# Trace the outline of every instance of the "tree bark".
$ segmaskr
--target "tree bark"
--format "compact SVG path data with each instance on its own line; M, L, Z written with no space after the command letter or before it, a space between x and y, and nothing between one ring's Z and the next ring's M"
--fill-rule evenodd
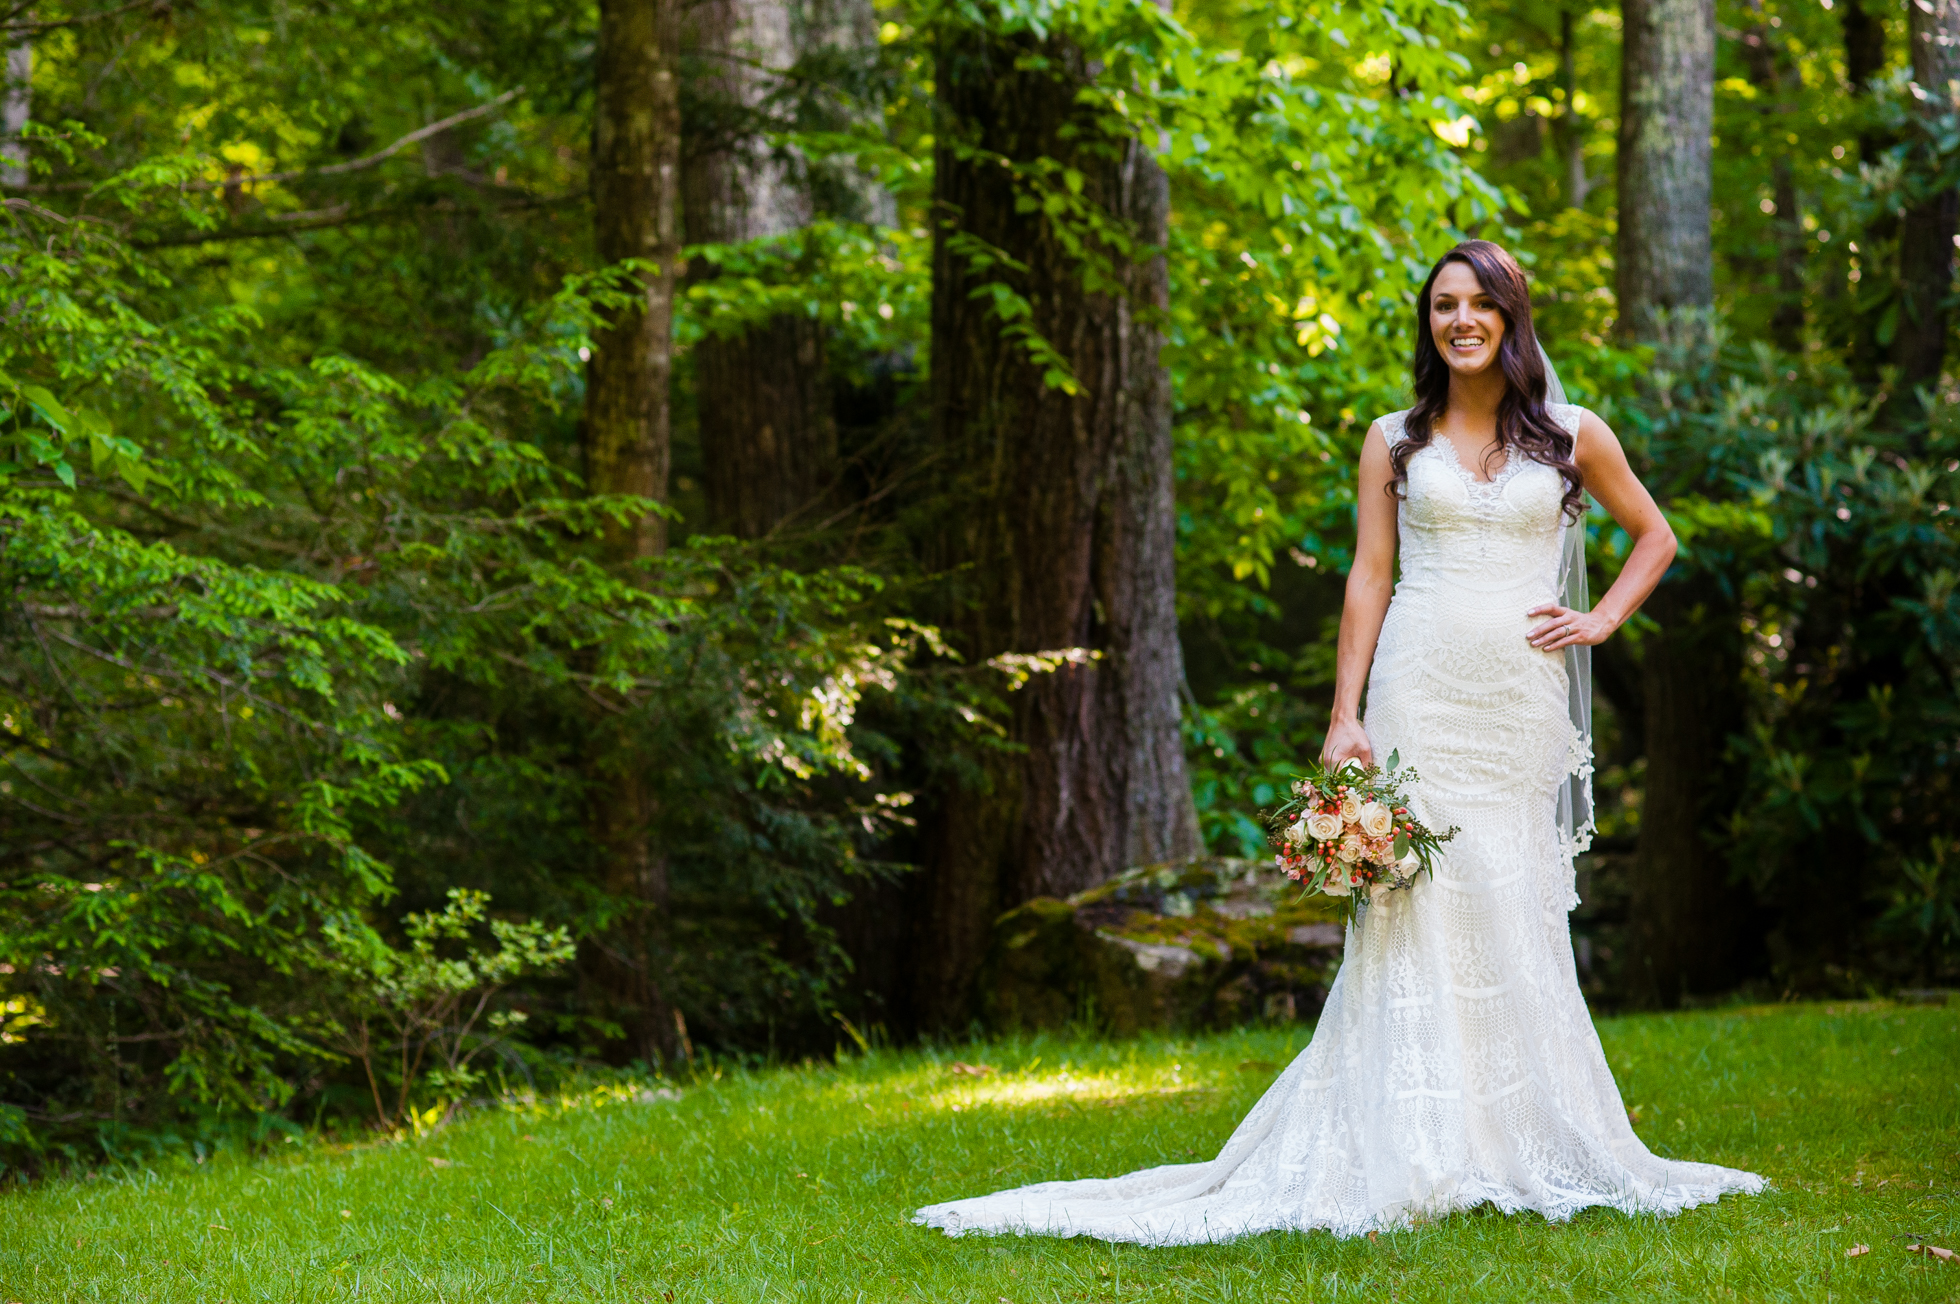
M1865 6L1865 0L1841 0L1841 28L1843 32L1847 80L1854 94L1866 94L1885 63L1884 33L1882 20L1872 15Z
M1629 903L1631 962L1627 970L1630 1000L1643 1007L1674 1008L1686 996L1713 994L1729 988L1739 977L1741 895L1730 883L1729 867L1713 837L1731 805L1736 782L1724 760L1729 736L1742 728L1741 663L1731 603L1709 575L1675 576L1658 588L1645 609L1661 628L1642 639L1641 691L1648 762Z
M638 277L638 303L614 313L596 335L589 367L584 431L587 483L593 493L632 495L663 502L668 492L673 305L679 256L678 189L680 123L676 70L677 0L604 0L600 9L592 181L597 254L606 265L633 258L650 264ZM665 549L665 525L659 514L647 513L608 533L607 552L616 562L654 556Z
M708 336L696 348L696 385L706 496L713 529L752 539L767 535L779 524L816 506L836 476L837 440L821 330L806 313L784 313L738 334ZM688 242L731 244L787 234L810 223L812 199L789 159L771 150L761 134L770 124L769 100L799 55L799 35L809 33L810 14L793 10L791 0L701 0L689 14L688 149L683 171L684 208ZM694 274L711 277L713 268L702 262Z
M1876 0L1840 0L1847 84L1854 100L1853 119L1857 124L1858 160L1876 167L1893 141L1892 132L1873 116L1871 92L1887 61L1883 20L1873 9ZM1856 379L1869 386L1876 386L1886 351L1878 344L1875 314L1855 311L1845 316L1846 336L1843 342L1849 367ZM1897 218L1887 209L1872 215L1865 228L1867 266L1873 249L1888 245L1896 238ZM1834 298L1843 292L1842 272L1826 281L1826 290ZM1850 294L1854 309L1862 297L1854 291Z
M1938 381L1948 345L1949 300L1954 288L1955 231L1960 229L1960 189L1950 187L1924 196L1905 212L1900 227L1900 295L1898 325L1891 346L1891 359L1901 372L1896 400L1916 414L1919 406L1913 388ZM1929 127L1940 117L1960 111L1960 0L1918 0L1907 5L1912 66L1918 111Z
M6 52L4 92L0 92L0 184L15 187L25 186L29 181L27 148L20 136L30 121L33 50L31 41L23 39Z
M1685 564L1674 567L1646 605L1661 630L1642 640L1641 694L1647 768L1629 910L1631 940L1630 995L1641 1004L1670 1006L1727 979L1732 972L1734 891L1710 833L1721 815L1726 739L1741 715L1732 607L1709 578ZM1692 314L1712 307L1711 191L1714 18L1711 0L1625 0L1622 115L1619 161L1618 329L1626 339L1658 341L1668 334L1706 329Z
M957 1024L994 914L1038 894L1069 895L1130 867L1194 854L1200 847L1179 729L1169 375L1159 356L1167 295L1168 184L1140 142L1106 137L1075 99L1087 75L1082 54L1063 39L1006 38L959 27L942 34L938 50L939 144L936 153L931 438L945 465L958 469L934 560L964 578L959 607L945 621L971 664L1004 652L1091 648L1101 659L1034 676L1011 699L1010 738L1025 751L990 758L979 790L942 793L925 950L928 1023ZM1101 272L1092 291L1050 217L1025 212L1012 168L1046 156L1082 173L1082 194L1145 246L1136 256L1092 244ZM1077 393L1048 384L1026 341L1005 331L986 285L1004 284L1030 305L1029 325L1067 360ZM997 260L983 270L973 259L980 248L998 250L1024 271Z
M613 313L596 335L588 370L583 440L588 489L595 494L633 496L661 502L668 494L673 301L678 267L679 102L676 70L678 0L601 0L592 171L595 245L605 264L644 259L636 302ZM630 1055L657 1065L675 1043L676 1015L662 988L662 932L668 896L666 861L651 835L656 800L628 737L598 750L591 772L591 826L604 890L623 911L614 925L588 947L585 978L607 1004L606 1015L622 1028ZM648 512L608 528L602 545L609 564L628 568L665 550L665 525L659 514Z
M1618 160L1618 329L1636 339L1651 331L1656 310L1710 307L1713 297L1710 217L1715 29L1713 0L1623 0L1622 100Z
M1562 110L1554 123L1555 134L1565 169L1564 196L1567 208L1582 209L1592 188L1592 180L1587 173L1584 152L1586 125L1577 112L1575 61L1576 48L1575 15L1570 9L1560 11L1560 59L1557 83L1564 96Z

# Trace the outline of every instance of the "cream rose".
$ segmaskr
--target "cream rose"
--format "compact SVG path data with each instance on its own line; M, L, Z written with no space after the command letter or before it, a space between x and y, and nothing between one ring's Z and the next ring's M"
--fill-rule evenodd
M1350 792L1342 798L1340 810L1341 818L1347 822L1354 822L1359 818L1362 808L1362 802L1356 794Z
M1387 807L1378 802L1371 801L1362 805L1358 813L1358 821L1363 831L1370 836L1379 838L1388 835L1393 829L1393 815Z
M1346 867L1337 863L1330 870L1322 886L1322 891L1329 895L1340 896L1349 895L1351 890L1348 880Z
M1338 856L1341 861L1351 864L1363 859L1367 850L1364 840L1352 834L1343 839L1338 849Z
M1312 815L1303 823L1308 834L1317 841L1328 841L1338 836L1341 830L1341 822L1338 816L1331 813L1320 812Z

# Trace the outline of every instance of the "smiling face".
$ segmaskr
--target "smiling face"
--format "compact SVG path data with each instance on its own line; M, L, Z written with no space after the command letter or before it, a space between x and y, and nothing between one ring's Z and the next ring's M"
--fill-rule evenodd
M1456 259L1445 264L1432 283L1429 311L1429 323L1435 347L1453 373L1467 377L1484 371L1496 362L1507 326L1495 300L1483 289L1470 265Z

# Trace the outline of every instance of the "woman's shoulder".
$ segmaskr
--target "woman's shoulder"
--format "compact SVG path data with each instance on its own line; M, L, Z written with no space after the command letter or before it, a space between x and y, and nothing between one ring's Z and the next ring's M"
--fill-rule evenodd
M1585 418L1592 415L1590 410L1580 405L1567 403L1546 403L1546 411L1560 427L1576 437Z

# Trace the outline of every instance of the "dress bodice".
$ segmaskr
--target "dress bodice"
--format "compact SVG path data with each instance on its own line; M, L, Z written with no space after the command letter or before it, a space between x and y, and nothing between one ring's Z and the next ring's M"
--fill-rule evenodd
M1419 765L1428 790L1491 795L1510 790L1553 791L1583 762L1587 744L1570 719L1565 656L1530 646L1527 634L1543 619L1527 613L1560 598L1564 481L1555 469L1512 450L1489 482L1478 482L1447 441L1437 438L1408 458L1406 493L1398 509L1400 575L1377 642L1369 679L1366 727L1379 754L1394 750ZM1391 447L1405 439L1403 412L1379 421ZM1583 409L1557 404L1551 414L1567 429L1576 431Z
M1398 509L1401 586L1414 589L1442 583L1471 590L1514 589L1525 579L1548 600L1553 599L1558 580L1565 485L1557 470L1514 451L1488 482L1479 482L1445 439L1434 438L1407 462L1406 494ZM1382 417L1380 423L1391 449L1405 438L1405 411ZM1550 404L1549 411L1562 427L1576 434L1583 408Z

